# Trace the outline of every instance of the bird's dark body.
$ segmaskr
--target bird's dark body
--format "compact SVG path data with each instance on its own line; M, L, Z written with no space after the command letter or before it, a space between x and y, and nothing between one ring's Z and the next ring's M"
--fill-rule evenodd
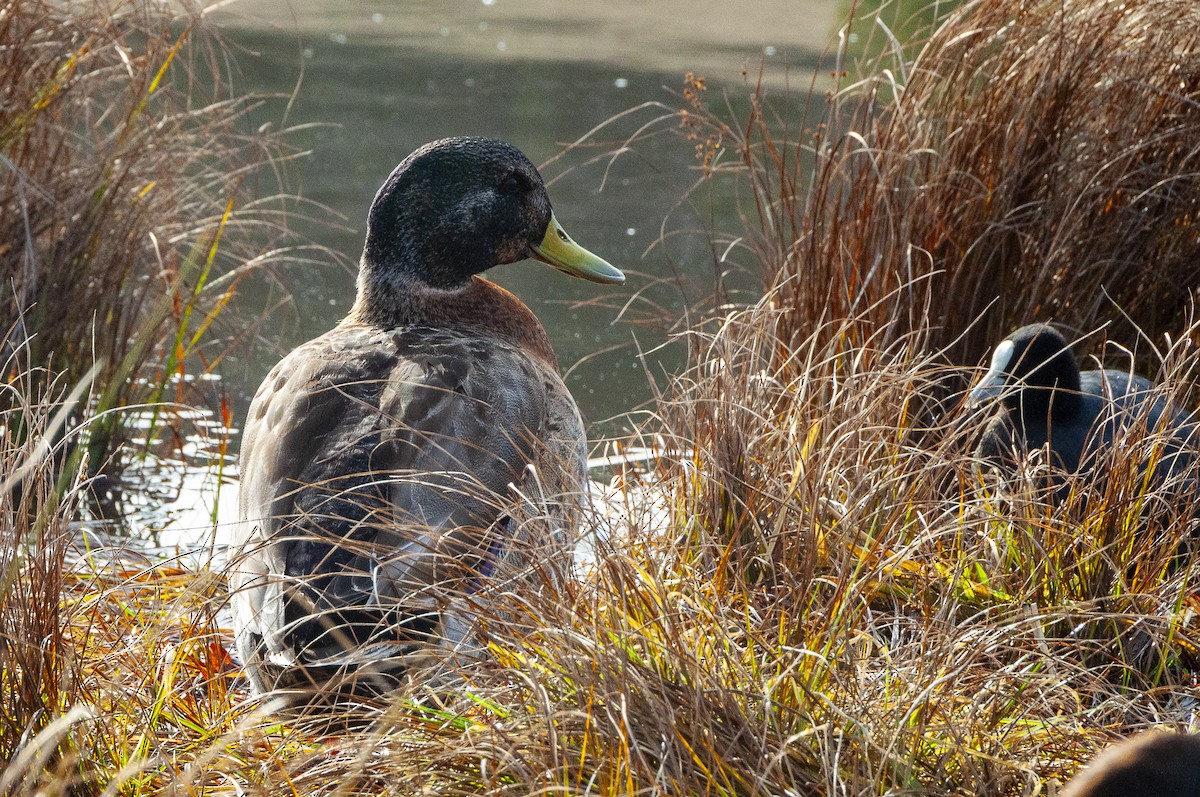
M1200 797L1200 736L1150 731L1126 740L1103 751L1074 778L1060 794L1064 797Z
M1159 451L1124 452L1139 457L1139 466L1151 467L1157 481L1190 479L1197 464L1198 429L1192 415L1171 405L1161 390L1143 377L1113 369L1082 372L1067 343L1054 328L1042 323L1020 328L998 345L990 371L972 392L974 402L995 401L997 409L986 424L975 452L977 457L1009 470L1031 452L1046 449L1054 466L1063 471L1103 479L1108 473L1106 458L1120 439L1132 435L1156 441Z
M1173 408L1148 379L1115 370L1081 372L1076 411L1068 417L1054 420L1048 415L1002 409L987 423L976 453L982 458L998 462L1011 461L1015 455L1048 447L1056 466L1070 473L1090 471L1098 456L1107 450L1122 431L1138 425L1151 432L1164 429L1182 431L1169 443L1167 452L1172 468L1179 469L1187 466L1188 460L1180 455L1195 425L1188 413Z

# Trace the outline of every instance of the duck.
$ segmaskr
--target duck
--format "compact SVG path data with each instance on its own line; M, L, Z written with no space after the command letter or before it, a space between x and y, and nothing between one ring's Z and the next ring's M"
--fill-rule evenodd
M1117 369L1082 371L1065 337L1050 323L1036 323L1020 327L995 346L987 372L969 393L968 404L974 408L995 407L974 450L978 460L1002 466L1013 464L1014 457L1046 447L1054 465L1067 473L1103 477L1100 455L1109 449L1121 431L1142 423L1149 432L1165 436L1164 452L1156 467L1156 476L1181 476L1195 463L1196 423L1189 412L1173 407L1149 379Z
M1158 797L1195 797L1200 794L1200 735L1148 731L1111 746L1094 758L1085 769L1070 781L1061 793L1061 797L1124 797L1143 794Z
M378 694L398 685L421 649L465 643L472 619L455 606L454 595L470 592L508 557L514 534L507 508L514 496L535 493L557 503L560 523L569 523L571 499L584 491L587 451L582 415L563 381L547 332L526 304L481 274L498 265L533 259L574 277L606 285L621 285L624 273L571 239L556 218L540 172L518 148L496 139L457 137L425 144L400 162L380 187L369 209L353 304L347 316L329 331L289 352L266 376L249 405L239 456L240 490L228 579L236 646L252 688L259 694L290 689ZM570 560L561 528L532 543L555 566Z

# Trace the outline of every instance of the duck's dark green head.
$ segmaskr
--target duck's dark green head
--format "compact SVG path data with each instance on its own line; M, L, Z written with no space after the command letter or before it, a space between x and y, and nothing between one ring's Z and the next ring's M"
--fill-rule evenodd
M573 242L554 217L544 184L534 165L516 148L497 139L455 138L436 141L419 148L397 166L376 195L369 214L362 268L375 272L394 273L408 280L447 290L467 284L471 277L494 266L533 257L572 275L602 283L623 283L622 272Z

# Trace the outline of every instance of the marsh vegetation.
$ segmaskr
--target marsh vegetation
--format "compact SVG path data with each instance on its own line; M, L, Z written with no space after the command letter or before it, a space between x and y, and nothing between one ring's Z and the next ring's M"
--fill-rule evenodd
M95 427L122 405L160 399L182 363L200 363L217 310L254 254L227 247L240 212L260 206L238 192L261 144L219 134L243 100L164 101L188 81L153 77L210 51L131 12L102 26L19 0L0 15L0 49L10 93L0 111L5 271L16 301L8 330L0 502L0 759L0 793L477 794L1041 794L1115 737L1153 726L1192 729L1198 663L1196 501L1189 486L1146 480L1136 463L1162 454L1161 430L1131 427L1105 452L1108 481L1047 480L1051 464L1033 456L1016 478L1001 479L970 456L985 414L967 410L963 395L993 343L1023 323L1051 319L1079 330L1079 351L1150 376L1178 406L1199 405L1200 325L1193 305L1200 265L1200 12L1191 0L1114 4L1066 0L977 0L948 16L913 60L885 52L867 79L844 79L818 115L759 91L736 117L694 77L660 125L678 135L704 181L739 198L740 227L711 231L726 262L770 278L761 301L720 311L687 331L690 368L658 393L654 414L625 445L653 445L662 455L613 477L588 528L593 556L559 592L530 595L497 589L472 596L487 632L488 656L464 666L453 690L415 683L391 696L302 717L250 697L222 621L223 577L210 567L80 555L73 524L100 456ZM174 130L186 154L162 144L96 150L61 173L95 116L110 145ZM66 106L95 64L105 101ZM117 38L139 32L120 48L95 46L97 29ZM64 185L39 227L34 202Z

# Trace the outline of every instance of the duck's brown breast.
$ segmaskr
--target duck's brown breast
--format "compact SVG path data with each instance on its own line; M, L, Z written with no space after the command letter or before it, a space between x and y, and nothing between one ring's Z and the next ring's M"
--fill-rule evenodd
M475 276L464 290L446 291L415 285L399 287L385 282L370 283L360 286L360 296L345 323L374 325L385 329L408 327L425 327L467 331L483 337L493 337L524 350L544 361L553 369L558 370L557 359L542 324L530 309L509 291L482 277Z

